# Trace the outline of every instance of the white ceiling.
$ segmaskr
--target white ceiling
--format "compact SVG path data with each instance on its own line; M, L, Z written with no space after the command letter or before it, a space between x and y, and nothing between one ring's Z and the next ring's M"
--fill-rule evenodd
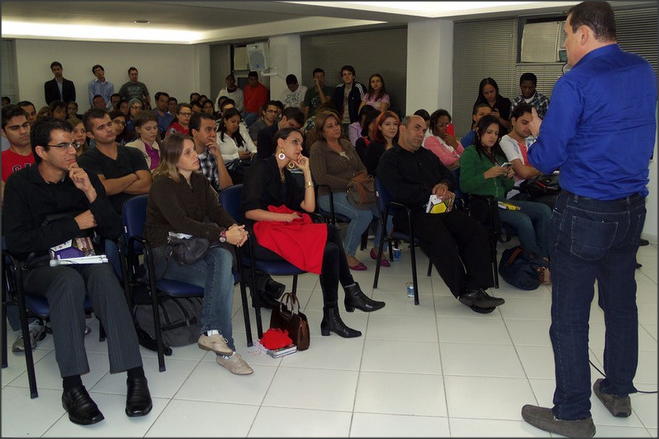
M394 2L300 2L266 1L43 1L2 1L2 38L75 39L91 41L153 42L187 44L242 41L263 37L290 34L304 34L338 31L368 27L390 27L433 18L472 19L486 15L491 16L532 15L563 13L577 1L560 2L522 1L492 2L456 1ZM135 24L134 20L148 20L149 24Z

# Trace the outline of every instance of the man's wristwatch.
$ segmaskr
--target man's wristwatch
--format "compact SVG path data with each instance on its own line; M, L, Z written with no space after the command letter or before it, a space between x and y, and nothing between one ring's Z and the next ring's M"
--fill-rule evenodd
M224 243L227 241L227 237L226 236L227 230L225 229L220 232L219 242Z

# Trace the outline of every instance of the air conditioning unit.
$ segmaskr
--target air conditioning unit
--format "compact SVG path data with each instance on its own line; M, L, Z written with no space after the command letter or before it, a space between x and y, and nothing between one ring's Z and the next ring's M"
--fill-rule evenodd
M270 59L269 48L267 42L258 42L260 43L248 44L246 45L248 62L250 70L255 71L259 71L268 70L270 67Z
M564 36L563 29L564 21L552 21L548 22L527 23L524 25L521 44L520 62L526 62L551 63L560 61L564 51Z

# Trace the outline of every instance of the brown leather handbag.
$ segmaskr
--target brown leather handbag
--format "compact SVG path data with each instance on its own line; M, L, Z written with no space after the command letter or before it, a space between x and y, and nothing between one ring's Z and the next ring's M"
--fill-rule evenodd
M295 295L291 293L286 293L282 296L278 306L272 309L270 324L270 328L278 328L282 330L287 330L289 336L297 347L298 352L308 349L310 344L310 336L308 320L306 315L300 311L300 305L299 301Z
M376 204L376 197L374 185L374 178L365 171L361 171L352 178L348 184L347 189L347 200L356 207L362 209L369 209Z

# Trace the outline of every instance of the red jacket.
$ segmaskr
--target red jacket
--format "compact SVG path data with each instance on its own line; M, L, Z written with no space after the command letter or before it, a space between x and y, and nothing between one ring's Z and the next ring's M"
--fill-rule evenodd
M258 243L262 246L274 252L293 265L303 270L317 274L321 272L324 250L327 239L327 224L315 224L307 213L303 213L302 217L290 222L280 221L257 221L253 227L254 233ZM294 211L283 205L278 207L270 205L267 209L272 212L283 213L293 213Z

